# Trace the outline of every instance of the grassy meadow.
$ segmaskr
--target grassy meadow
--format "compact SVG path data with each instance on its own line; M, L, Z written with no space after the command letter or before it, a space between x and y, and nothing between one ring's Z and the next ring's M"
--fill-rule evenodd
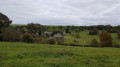
M87 30L83 31L80 31L79 35L80 33L80 38L76 38L73 36L69 34L66 34L64 38L65 38L65 42L70 43L68 42L74 43L80 45L88 45L91 41L93 39L97 39L99 43L99 34L97 35L89 35L89 31ZM113 39L113 44L114 42L120 44L120 41L117 37L117 33L110 33ZM77 42L74 42L75 39ZM101 32L101 31L100 30L100 32ZM71 34L72 34L72 33L71 32Z
M54 45L44 44L36 44L34 43L32 44L20 42L0 42L0 67L120 67L120 49L118 48L99 48L85 47L67 46Z

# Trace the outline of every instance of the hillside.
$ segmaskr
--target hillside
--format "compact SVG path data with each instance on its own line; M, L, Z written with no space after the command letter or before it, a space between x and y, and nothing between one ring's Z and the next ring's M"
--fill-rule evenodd
M80 31L79 35L80 33L80 38L75 38L75 37L70 35L70 34L65 35L64 39L65 37L65 42L69 42L67 43L72 42L79 45L88 45L91 41L93 39L97 39L99 43L100 40L99 35L100 34L96 35L89 35L89 31L87 30L83 31ZM113 43L115 43L120 44L120 39L117 38L117 33L110 33L113 39ZM76 40L77 42L77 43L73 41Z

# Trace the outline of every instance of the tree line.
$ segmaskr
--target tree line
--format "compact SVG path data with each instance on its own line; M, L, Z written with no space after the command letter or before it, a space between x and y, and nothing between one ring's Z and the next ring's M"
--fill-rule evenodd
M77 33L80 33L80 31L89 30L89 35L95 35L100 34L100 38L99 36L100 40L100 43L98 43L96 39L93 39L91 42L91 46L96 47L100 46L103 47L112 47L113 45L113 40L110 34L108 33L117 33L118 35L118 39L120 39L120 28L119 24L118 26L105 25L101 25L85 26L47 26L36 23L30 23L26 25L22 26L23 25L19 26L10 26L10 25L12 22L7 16L1 13L0 14L0 41L7 41L14 42L21 41L29 43L37 42L43 44L47 43L51 44L55 44L55 40L56 41L54 38L48 38L51 37L55 34L60 33L62 36L64 31L65 33L70 34L72 32L76 32L76 34L75 34L73 35L77 38L80 38L80 35L78 34ZM64 39L63 40L59 39L57 39L58 44L65 44L63 43ZM46 31L51 31L52 33L51 35L47 35L43 33ZM100 30L104 32L102 32L100 33Z

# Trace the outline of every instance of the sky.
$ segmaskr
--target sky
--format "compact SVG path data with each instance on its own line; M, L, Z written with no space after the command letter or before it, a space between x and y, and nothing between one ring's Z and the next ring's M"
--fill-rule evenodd
M35 23L39 23L43 25L79 25L77 26L86 25L104 25L108 24L115 25L120 25L120 0L0 0L0 12L6 15L13 21L12 24L27 24L32 22Z

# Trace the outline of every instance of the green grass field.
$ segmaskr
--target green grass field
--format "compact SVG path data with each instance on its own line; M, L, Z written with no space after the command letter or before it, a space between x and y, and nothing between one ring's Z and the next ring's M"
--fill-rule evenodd
M20 42L0 42L0 67L120 67L120 49L118 48L100 48L84 47L62 46L56 45L40 44L32 44Z
M84 31L80 31L80 38L74 38L76 37L69 35L71 34L67 34L64 38L65 38L65 42L69 43L70 42L75 43L74 40L78 41L77 42L76 44L81 45L88 45L93 38L94 40L94 38L98 40L99 43L99 34L97 35L89 35L89 31L87 30ZM117 33L111 33L113 40L113 42L120 44L120 39L117 38Z

